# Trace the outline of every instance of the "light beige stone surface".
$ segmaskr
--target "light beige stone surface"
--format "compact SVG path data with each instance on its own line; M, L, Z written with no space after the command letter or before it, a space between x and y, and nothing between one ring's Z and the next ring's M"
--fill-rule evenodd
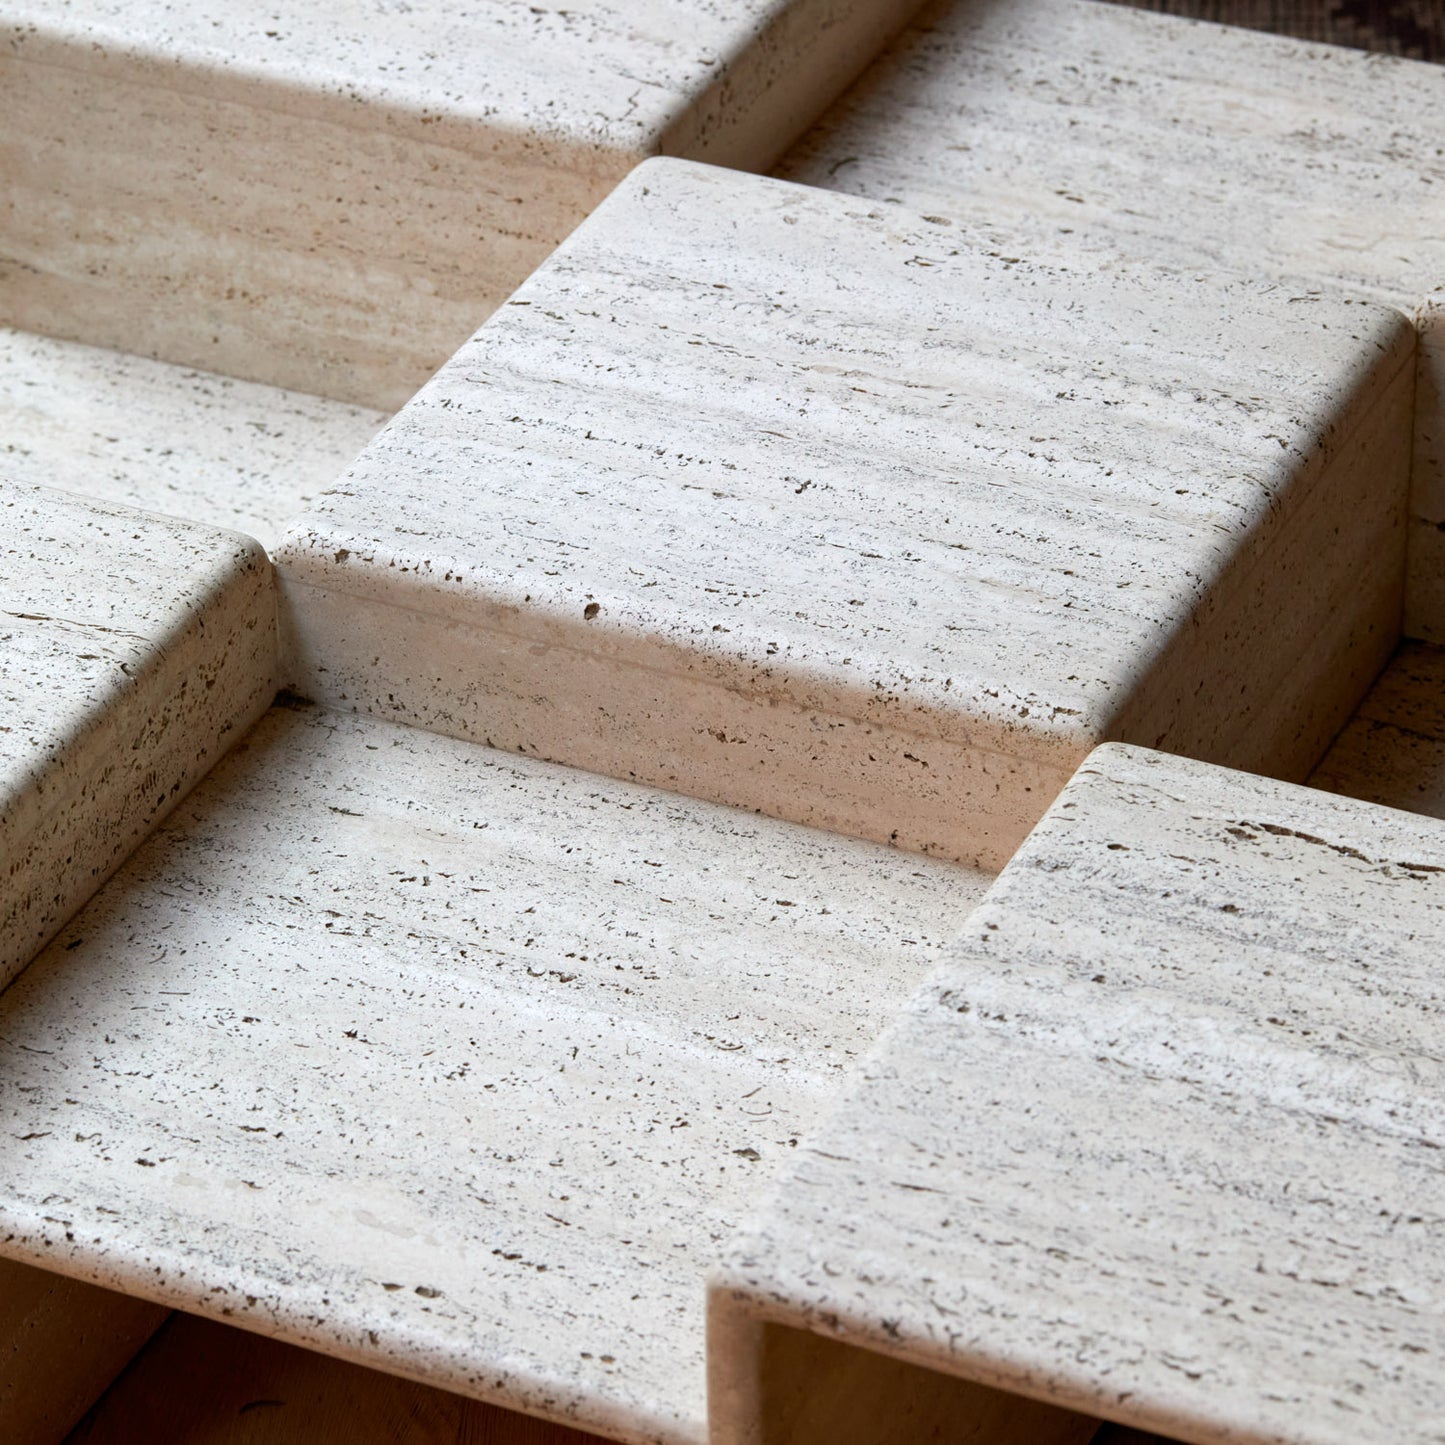
M797 136L917 7L917 0L581 0L557 7L510 0L380 0L289 0L273 5L126 0L9 0L0 29L0 91L6 98L0 165L8 191L0 222L0 319L16 326L387 409L400 405L641 157L660 152L764 169Z
M1445 649L1407 641L1392 660L1311 776L1310 786L1405 810L1445 819Z
M890 1013L926 974L985 886L971 871L372 720L284 708L271 713L0 1000L0 1159L0 1252L447 1388L636 1442L704 1440L703 1275L708 1261Z
M11 481L42 485L241 531L271 544L290 520L334 480L386 420L383 414L323 399L22 332L0 330L0 473Z
M1413 337L1394 312L1221 279L1184 280L1000 253L973 232L830 194L673 160L641 167L402 412L277 551L294 632L291 680L306 695L456 735L985 866L1004 862L1093 744L1110 736L1300 777L1315 762L1395 643L1400 601Z
M20 1445L58 1445L167 1316L165 1308L0 1258L0 1439Z
M1206 267L1274 280L1304 295L1324 289L1388 302L1417 317L1422 337L1407 627L1412 634L1445 641L1445 459L1445 146L1445 71L1438 67L1080 0L950 0L930 6L781 164L780 175L938 216L940 225L986 223L998 229L1004 249L1093 248L1099 267L1153 260L1189 274Z
M239 534L0 480L0 860L0 987L11 979L270 702L275 691L276 605L272 568L259 544Z
M772 1337L811 1331L841 1352L871 1352L1194 1442L1437 1442L1445 1309L1439 1234L1445 1113L1439 963L1445 932L1445 823L1141 750L1112 746L1096 751L975 912L945 961L884 1036L829 1119L804 1140L770 1201L731 1243L711 1285L710 1390L715 1445L761 1440L757 1406Z

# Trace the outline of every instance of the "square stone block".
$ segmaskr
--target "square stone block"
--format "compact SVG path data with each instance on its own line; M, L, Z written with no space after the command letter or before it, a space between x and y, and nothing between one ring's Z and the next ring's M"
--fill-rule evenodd
M0 472L9 481L41 485L243 532L271 545L287 524L336 478L387 418L379 412L115 352L0 328Z
M0 859L0 987L22 968L269 704L275 692L276 606L273 571L260 545L243 536L49 490L0 481Z
M705 1442L704 1277L707 1264L893 1011L928 974L986 886L973 871L384 723L301 708L279 708L265 718L0 999L0 1253L435 1385L635 1442Z
M1205 267L1278 282L1298 293L1330 292L1391 303L1416 320L1421 337L1406 627L1412 636L1445 639L1445 69L1083 0L945 0L931 5L779 166L783 177L938 216L939 224L994 227L1005 250L1046 248L1056 238L1069 256L1091 247L1097 266L1152 260L1190 276Z
M1414 334L1393 310L1211 275L1187 278L1000 251L927 216L683 161L642 166L398 416L280 546L294 686L320 701L982 866L1001 866L1094 744L1113 738L1302 778L1388 655L1398 635Z
M0 91L6 98L0 165L7 191L0 219L0 319L14 326L387 409L400 405L639 159L659 152L764 169L805 129L917 7L917 0L578 0L563 5L441 0L292 0L268 7L208 0L9 0L0 23Z
M1047 1405L1099 1415L1197 1444L1427 1442L1439 1437L1439 1361L1445 1349L1445 1274L1437 1241L1445 1112L1439 960L1445 936L1445 823L1138 749L1110 745L1095 752L974 913L946 959L866 1060L827 1123L801 1143L779 1188L729 1246L711 1284L710 1395L715 1445L819 1439L784 1427L789 1402L816 1393L798 1361L853 1381L862 1429L840 1428L833 1442L873 1441L866 1423L904 1405L893 1380L904 1367Z

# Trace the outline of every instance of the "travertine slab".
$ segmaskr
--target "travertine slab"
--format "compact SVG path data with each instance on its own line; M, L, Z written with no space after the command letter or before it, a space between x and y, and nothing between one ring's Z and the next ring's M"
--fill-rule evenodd
M711 1404L716 1445L788 1437L759 1431L758 1411L773 1352L808 1333L863 1371L872 1353L1195 1442L1438 1441L1440 1361L1445 1349L1445 1276L1438 1247L1445 1117L1439 963L1445 932L1445 823L1141 750L1112 746L1096 751L975 912L945 962L886 1034L831 1118L803 1142L771 1202L731 1243L710 1290Z
M937 215L940 227L983 222L998 229L1004 248L1092 247L1098 266L1153 260L1191 274L1203 266L1274 279L1302 295L1324 289L1388 302L1415 316L1422 335L1407 625L1411 634L1445 641L1445 406L1445 72L1438 66L1343 50L1081 0L951 0L930 6L781 164L780 175Z
M291 0L265 7L212 0L8 0L0 24L0 91L6 98L0 161L8 202L0 220L0 319L12 325L378 407L397 407L640 159L659 152L759 168L769 166L917 7L917 0L581 0L555 7L508 0Z
M273 572L260 544L240 535L0 479L0 860L0 988L49 939L269 703L275 691L276 609Z
M0 328L0 474L12 481L50 486L100 499L235 529L271 544L294 516L335 479L386 419L381 413L106 350Z
M1391 661L1310 778L1311 786L1405 810L1445 819L1445 648L1407 642Z
M953 227L830 194L673 160L643 166L405 408L277 552L295 633L292 682L324 701L817 825L994 866L1007 858L1093 744L1114 737L1302 777L1390 652L1398 629L1413 337L1394 312L1224 279L1179 280L999 254Z
M168 1311L151 1303L106 1291L44 1270L0 1259L0 1439L20 1445L58 1445L148 1338L165 1321Z
M0 1000L0 1130L11 1142L0 1154L0 1252L454 1390L639 1442L704 1440L703 1279L706 1263L888 1015L927 973L985 885L970 871L367 719L284 708L271 713Z

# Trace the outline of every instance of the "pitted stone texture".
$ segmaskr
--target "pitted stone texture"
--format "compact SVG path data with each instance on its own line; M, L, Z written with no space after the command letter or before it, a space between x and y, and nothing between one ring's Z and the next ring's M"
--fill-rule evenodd
M1387 667L1309 779L1314 787L1433 817L1445 819L1445 649L1407 641Z
M167 1316L165 1308L0 1258L0 1438L21 1445L59 1445Z
M1097 750L975 912L947 959L880 1042L832 1119L805 1140L772 1201L737 1238L712 1286L714 1442L748 1440L766 1321L1194 1442L1436 1442L1445 1294L1437 1232L1445 1119L1439 961L1445 930L1445 824L1133 748Z
M0 859L0 987L22 968L269 703L275 691L276 608L272 567L258 544L245 536L0 480Z
M764 169L805 129L917 7L918 0L588 0L557 6L498 0L287 1L267 7L207 0L15 0L0 27L0 88L7 100L1 164L9 203L0 233L0 318L12 325L386 409L400 405L639 159L659 152Z
M0 1000L5 1053L0 1129L15 1142L0 1152L0 1251L430 1383L637 1442L704 1440L703 1317L705 1264L886 1018L928 972L985 887L974 872L383 723L307 709L272 713Z
M293 612L296 686L325 701L808 823L994 867L1006 860L1094 743L1112 737L1302 777L1393 647L1398 623L1413 336L1394 312L1226 280L1183 281L992 253L951 227L813 190L671 160L643 166L405 408L276 554Z
M1004 250L1090 247L1099 266L1156 261L1190 275L1202 267L1273 279L1304 294L1324 289L1393 304L1417 318L1421 342L1407 630L1445 641L1445 455L1445 131L1445 72L1438 66L1338 49L1081 0L951 0L931 5L779 166L781 176L937 215L940 225L985 223L999 229Z
M241 531L271 545L292 518L337 477L386 420L381 413L96 348L0 328L0 474L12 481L41 485Z

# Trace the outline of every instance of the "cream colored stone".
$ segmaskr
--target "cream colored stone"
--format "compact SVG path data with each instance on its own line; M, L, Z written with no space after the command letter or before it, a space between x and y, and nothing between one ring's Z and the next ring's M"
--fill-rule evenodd
M1194 1442L1347 1444L1438 1440L1440 1359L1445 1350L1445 1274L1437 1241L1445 1119L1438 964L1445 933L1445 823L1137 749L1111 746L1096 750L970 919L960 940L864 1063L828 1120L803 1141L769 1201L728 1247L710 1288L710 1395L714 1445L789 1438L757 1413L774 1351L809 1331L834 1369L867 1371L867 1353Z
M559 7L502 0L287 3L269 8L162 0L13 0L0 30L0 90L6 101L0 162L8 189L0 242L0 318L12 325L387 409L399 406L640 158L659 152L761 168L770 165L917 7L917 0L577 0Z
M0 480L0 859L0 987L11 979L271 701L275 691L276 607L272 568L259 544L241 535Z
M21 332L0 330L0 474L12 481L46 486L244 532L270 545L287 523L331 483L386 420L382 414L322 399Z
M985 885L967 870L367 719L304 709L271 713L0 1000L3 1053L0 1250L333 1354L630 1441L704 1441L704 1267L887 1017L929 971Z
M1092 247L1099 267L1152 260L1191 274L1204 267L1275 280L1300 293L1325 290L1388 302L1417 317L1422 338L1407 630L1445 641L1445 444L1445 304L1445 73L1442 68L1081 0L951 0L930 6L781 164L780 175L939 216L939 225L987 223L1002 233L1004 247L1038 253L1059 237L1068 256Z
M1094 743L1115 737L1303 777L1387 656L1398 632L1413 344L1408 326L1388 309L1308 298L1227 278L1186 280L999 253L970 232L839 196L673 160L643 166L440 372L277 551L293 632L291 682L319 700L820 826L993 867L1005 861Z
M1310 778L1311 786L1438 818L1445 818L1445 649L1407 642L1387 667Z
M0 1258L0 1439L20 1445L58 1445L167 1316L165 1308Z

